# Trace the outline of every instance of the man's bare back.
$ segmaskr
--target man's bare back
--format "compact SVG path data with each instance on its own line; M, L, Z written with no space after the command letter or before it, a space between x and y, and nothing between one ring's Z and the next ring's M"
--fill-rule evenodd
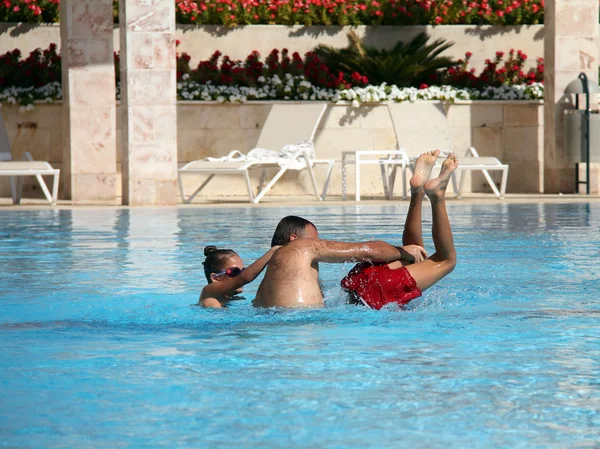
M314 246L321 241L307 238L295 240L277 250L270 261L264 278L259 287L254 305L258 307L323 307L323 297L319 286L318 263L313 261L312 255L315 251Z
M286 242L275 241L275 235L273 244L285 244L271 257L265 276L258 289L256 298L253 304L257 307L323 307L323 297L319 286L318 267L318 262L333 263L339 263L357 261L387 262L404 258L411 259L424 258L424 249L414 245L404 248L395 247L385 242L379 241L356 243L337 242L318 239L317 229L309 222L297 231L285 237Z

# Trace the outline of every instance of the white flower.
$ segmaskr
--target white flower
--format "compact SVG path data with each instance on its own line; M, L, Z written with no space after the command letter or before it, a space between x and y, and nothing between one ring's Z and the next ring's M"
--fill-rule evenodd
M405 88L383 84L376 86L357 87L340 90L314 86L302 76L285 75L285 86L278 76L258 78L260 85L256 87L236 86L218 86L210 82L203 84L192 81L186 73L177 84L178 99L208 101L216 99L219 103L230 102L245 102L249 100L275 100L279 99L300 100L318 100L334 102L347 101L354 107L366 102L434 100L449 101L479 99L514 100L539 100L544 98L544 87L542 83L533 83L529 85L519 85L494 87L490 86L480 90L455 88L450 86L431 86L425 89ZM48 103L62 99L61 83L54 82L38 88L30 87L25 88L12 86L0 88L0 103L19 104L22 111L31 111L34 107L34 102L41 101ZM116 84L116 98L120 99L120 84Z

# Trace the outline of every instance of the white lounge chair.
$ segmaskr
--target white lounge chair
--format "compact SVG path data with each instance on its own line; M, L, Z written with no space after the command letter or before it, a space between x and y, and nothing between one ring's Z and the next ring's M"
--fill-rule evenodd
M236 174L244 176L249 198L252 203L258 203L286 171L304 169L308 172L315 195L318 200L323 200L327 192L334 160L323 160L315 159L312 151L314 139L318 125L323 117L327 105L323 103L313 104L274 104L271 109L257 141L256 148L270 150L278 152L287 145L292 145L304 142L304 145L298 145L298 149L290 154L285 159L273 160L220 160L214 161L200 160L189 162L178 170L178 179L180 195L184 203L190 203L215 175L222 174ZM184 193L182 176L192 174L204 174L209 176L187 199ZM316 164L324 164L328 166L324 187L321 194L317 185L313 169ZM257 194L254 195L251 184L249 170L259 168L263 170ZM265 186L266 170L274 168L278 170Z
M411 163L403 168L403 191L406 198L406 170L414 168L414 162L420 153L437 149L446 152L450 152L453 147L448 128L447 118L443 106L439 103L420 102L418 103L389 103L388 107L399 147L401 147ZM458 187L456 181L455 172L452 177L453 188L457 198L461 198L465 179L465 171L481 170L495 196L499 199L504 197L506 189L509 166L501 162L495 157L480 157L475 147L469 147L462 157L459 153L459 166L457 172L461 171L461 175ZM398 166L390 166L388 182L388 191L393 194L396 173ZM499 191L488 171L502 171L500 190ZM414 119L406 120L405 117L423 117L427 120L423 123L415 124ZM442 164L440 159L437 165Z
M0 176L10 176L11 193L13 204L19 204L21 199L22 191L22 178L25 176L35 176L46 198L50 204L55 205L57 201L58 187L60 170L53 168L48 162L40 161L34 161L29 151L24 153L24 161L13 161L9 141L1 111L0 112ZM53 176L53 184L52 195L49 191L47 186L42 177L44 175L49 175Z

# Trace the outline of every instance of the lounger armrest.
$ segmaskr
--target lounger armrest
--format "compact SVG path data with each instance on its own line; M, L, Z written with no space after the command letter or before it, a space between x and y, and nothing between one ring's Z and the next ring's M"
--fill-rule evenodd
M290 154L291 155L287 158L291 161L295 161L299 159L304 159L308 162L312 161L310 152L307 149L301 148Z
M465 154L465 157L480 157L480 156L477 151L473 146L470 146L467 150Z
M315 159L311 161L314 163L333 163L337 162L333 159Z

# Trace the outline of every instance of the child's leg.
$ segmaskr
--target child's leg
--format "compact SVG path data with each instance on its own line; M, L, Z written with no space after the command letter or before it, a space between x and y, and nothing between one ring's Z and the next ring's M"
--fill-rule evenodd
M436 252L426 260L406 267L416 282L421 291L427 289L454 270L456 263L456 255L451 228L448 217L445 204L445 193L451 174L459 165L456 157L452 152L444 162L439 177L428 181L424 186L424 190L431 202L433 219L432 232Z
M408 245L412 244L424 247L422 232L422 203L425 195L424 184L428 181L432 169L439 155L439 150L424 153L417 159L410 183L411 189L411 197L408 212L406 217L402 240L404 245Z

